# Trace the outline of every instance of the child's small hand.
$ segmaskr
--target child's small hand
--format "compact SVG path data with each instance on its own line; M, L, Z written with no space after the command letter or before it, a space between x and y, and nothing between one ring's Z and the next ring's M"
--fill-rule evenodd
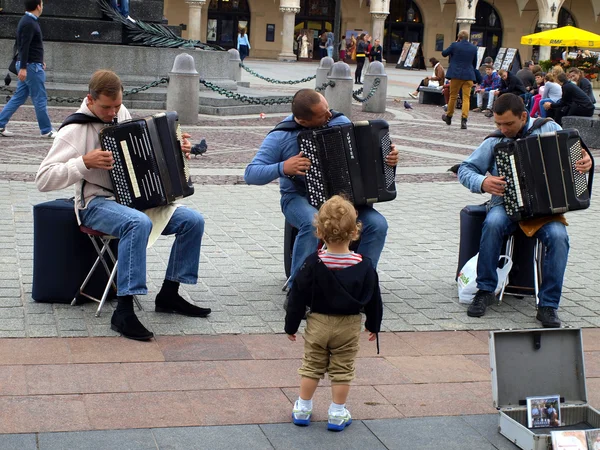
M377 334L372 332L370 332L369 331L369 330L365 328L365 332L366 331L369 332L369 338L367 339L370 341L374 341L376 338Z
M288 334L287 336L289 340L295 342L296 340L296 335L294 334Z

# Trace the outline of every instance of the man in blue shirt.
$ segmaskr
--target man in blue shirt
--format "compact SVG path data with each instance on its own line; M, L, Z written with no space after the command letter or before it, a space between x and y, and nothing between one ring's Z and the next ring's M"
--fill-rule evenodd
M467 312L469 317L480 317L484 315L487 306L496 303L497 267L504 236L511 234L516 230L518 223L510 221L502 202L506 184L504 177L499 177L493 151L496 144L506 139L519 139L533 126L535 120L529 117L522 99L513 94L504 94L496 100L494 107L494 119L503 137L491 137L486 139L461 165L458 171L458 178L461 183L475 193L492 193L482 231L477 268L477 292ZM564 223L555 219L561 216L551 216L547 222L536 231L535 237L539 239L546 249L542 271L542 281L539 292L539 305L536 317L544 327L552 328L562 326L557 314L561 295L569 248L569 238ZM582 173L587 173L593 165L589 156L584 150L582 159L576 162L576 168ZM561 126L551 121L532 131L532 135L560 130Z
M306 258L317 250L318 243L313 224L316 209L310 205L306 196L304 177L310 166L310 160L299 151L297 136L300 129L323 127L350 123L349 119L342 115L333 118L326 99L319 93L311 89L302 89L295 94L292 104L292 113L283 122L295 122L298 126L294 131L278 130L267 135L258 152L245 170L244 180L250 185L265 185L278 178L280 182L281 207L286 220L299 231L294 245L291 270L290 285ZM370 258L375 269L384 246L388 226L385 217L370 206L357 207L358 219L362 224L361 240L357 252ZM392 144L392 150L385 160L387 165L396 166L398 159L398 152Z

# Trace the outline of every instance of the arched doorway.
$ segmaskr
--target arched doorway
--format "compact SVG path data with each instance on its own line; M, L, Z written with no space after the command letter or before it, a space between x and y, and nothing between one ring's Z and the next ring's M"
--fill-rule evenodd
M390 13L386 19L385 25L383 49L385 59L390 63L397 63L401 53L404 42L423 42L423 38L424 26L421 12L417 5L411 0L392 0L390 4Z
M484 57L491 56L494 60L502 43L502 24L498 13L495 7L484 1L478 1L475 14L476 22L471 25L470 34L470 41L479 47L485 47L486 51ZM458 33L458 25L457 27L457 35Z
M557 27L561 27L570 25L571 26L578 27L574 17L568 10L563 7L560 9L557 23ZM550 58L553 60L557 60L561 59L564 48L562 47L551 47L551 54ZM535 45L537 46L533 46L532 53L532 60L538 62L539 56L539 46ZM537 23L536 25L534 33L537 33L542 31L542 30Z
M312 52L312 60L320 60L322 55L320 51L319 44L320 36L325 32L332 32L335 15L335 0L300 0L300 12L296 14L294 34L295 38L301 32L306 32L311 44L309 47Z
M219 45L227 49L237 47L237 35L239 29L245 28L247 33L250 34L250 10L247 0L211 0L209 6L208 12L207 33L207 42L213 44Z

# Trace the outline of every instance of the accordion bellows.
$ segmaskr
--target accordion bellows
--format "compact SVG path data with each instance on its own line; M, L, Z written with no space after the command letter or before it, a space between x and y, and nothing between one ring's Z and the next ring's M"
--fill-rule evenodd
M309 203L317 209L333 195L342 194L356 206L393 200L396 196L395 175L395 167L388 166L385 162L385 157L391 152L391 141L389 135L389 126L385 120L370 120L298 132L298 147L311 162L311 166L306 175L306 188Z
M575 163L582 158L582 143L577 130L567 129L559 131L532 135L526 138L500 143L495 146L494 153L499 176L504 176L507 183L504 198L504 204L507 214L513 221L517 221L588 208L590 204L590 195L593 173L590 171L589 177L576 170Z
M109 173L113 184L116 202L135 209L142 210L169 204L180 198L192 195L194 190L189 171L188 163L181 149L181 136L177 112L168 112L154 115L150 117L128 121L104 128L100 133L100 142L103 150L112 151L115 163Z

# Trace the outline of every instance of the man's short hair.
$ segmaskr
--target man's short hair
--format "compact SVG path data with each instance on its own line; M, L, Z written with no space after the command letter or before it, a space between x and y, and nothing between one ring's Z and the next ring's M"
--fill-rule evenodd
M292 102L292 114L297 118L303 120L308 120L312 119L312 110L313 106L321 102L321 94L312 89L300 89L294 96Z
M488 56L489 57L485 57L483 61L485 65L486 64L493 64L493 60L494 61L492 57Z
M484 67L485 70L490 69L494 70L493 69L493 65L491 64L485 64Z
M457 38L462 41L463 40L468 40L469 36L469 33L465 30L463 30L458 33Z
M570 73L574 73L580 75L581 75L581 71L577 67L573 67L568 70L569 75Z
M25 10L29 12L34 11L42 2L42 0L25 0L24 2Z
M528 68L534 64L533 61L529 60L530 61L526 61L525 60L524 67Z
M559 73L556 78L561 84L565 84L565 83L569 82L569 80L566 74L563 72L564 73Z
M514 94L510 93L506 93L497 98L494 103L493 110L495 114L501 115L507 112L507 111L511 111L515 116L520 117L525 110L525 105L522 98Z
M508 73L505 69L501 69L498 71L498 75L501 76L506 73L506 74Z
M100 95L104 95L112 99L116 98L119 92L123 92L123 86L121 81L117 74L110 70L106 70L102 69L95 72L90 79L89 88L89 93L94 100L98 99Z

